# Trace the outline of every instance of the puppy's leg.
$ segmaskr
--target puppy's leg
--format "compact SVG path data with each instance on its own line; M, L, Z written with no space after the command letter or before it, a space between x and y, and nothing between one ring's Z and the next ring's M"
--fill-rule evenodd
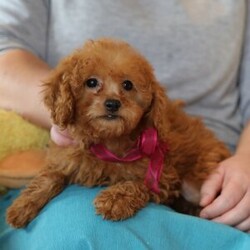
M13 203L7 210L7 222L12 226L16 228L23 227L35 217L44 206L47 203L55 196L63 190L65 183L65 176L60 173L52 171L46 171L37 176L25 190L21 194Z
M109 219L117 221L118 220L122 220L132 216L139 210L144 207L145 207L150 198L150 193L146 186L141 182L126 181L126 182L116 184L116 185L109 187L98 195L94 202L96 209L97 214L101 214L105 219Z

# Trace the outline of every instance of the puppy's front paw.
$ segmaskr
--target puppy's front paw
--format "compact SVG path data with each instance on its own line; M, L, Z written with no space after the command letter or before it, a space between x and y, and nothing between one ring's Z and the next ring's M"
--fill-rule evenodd
M96 198L94 202L96 209L97 214L98 214L102 215L104 219L107 219L116 221L125 219L132 216L135 212L135 210L132 205L131 207L130 201L131 200L127 197L120 194L115 194L107 190L105 191L104 191Z
M95 199L94 204L95 205L97 214L102 215L104 219L108 219L116 221L126 219L134 215L138 210L142 208L148 203L149 197L147 193L140 192L140 188L134 188L133 185L118 185L111 187L106 190L102 191L99 196Z
M6 220L8 224L15 228L21 228L26 226L37 214L37 210L33 204L28 202L26 203L16 201L7 209Z

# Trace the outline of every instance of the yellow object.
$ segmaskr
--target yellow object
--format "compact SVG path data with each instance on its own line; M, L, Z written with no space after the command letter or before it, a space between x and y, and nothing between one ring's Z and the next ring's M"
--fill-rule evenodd
M34 125L24 119L20 116L13 112L0 109L0 161L6 156L18 151L22 151L30 149L35 149L44 148L48 142L49 138L49 133L45 130Z
M13 112L0 109L0 185L10 187L19 187L23 185L35 175L40 169L44 161L45 155L45 149L49 139L49 135L48 131L30 123L17 114Z

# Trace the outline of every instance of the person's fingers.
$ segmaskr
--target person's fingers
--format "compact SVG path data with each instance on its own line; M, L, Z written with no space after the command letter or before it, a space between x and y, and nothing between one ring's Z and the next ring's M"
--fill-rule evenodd
M242 223L250 217L250 209L249 205L250 203L250 199L249 197L245 192L245 196L243 198L237 205L227 212L218 217L214 218L213 221L229 225L234 226L238 224Z
M230 182L225 186L224 186L222 191L220 195L210 204L203 209L202 210L200 214L200 217L210 219L212 219L219 216L233 208L243 197L245 194L242 187L234 182L232 182L234 181Z
M234 227L242 231L244 231L250 233L250 215L248 218L237 225Z
M60 146L68 146L73 145L75 144L74 140L70 137L66 130L60 130L57 126L53 125L51 128L50 133L51 138L53 142Z
M201 195L200 206L204 207L211 203L214 200L218 193L221 189L223 180L223 175L224 177L222 170L218 170L209 177L204 183L201 188Z

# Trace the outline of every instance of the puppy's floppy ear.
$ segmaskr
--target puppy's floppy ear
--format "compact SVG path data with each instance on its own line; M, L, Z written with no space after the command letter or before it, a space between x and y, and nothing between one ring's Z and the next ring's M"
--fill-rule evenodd
M66 128L67 124L73 123L74 115L74 111L75 107L74 98L70 84L70 74L66 68L62 66L55 70L47 81L45 81L44 88L44 102L46 106L47 106L51 113L51 117L54 123L62 128Z
M148 121L148 125L151 126L155 127L157 130L159 135L164 138L167 134L169 130L170 124L169 116L171 111L171 106L172 106L170 101L165 93L165 90L157 83L154 84L153 97L152 103L150 109L150 110L147 117Z

